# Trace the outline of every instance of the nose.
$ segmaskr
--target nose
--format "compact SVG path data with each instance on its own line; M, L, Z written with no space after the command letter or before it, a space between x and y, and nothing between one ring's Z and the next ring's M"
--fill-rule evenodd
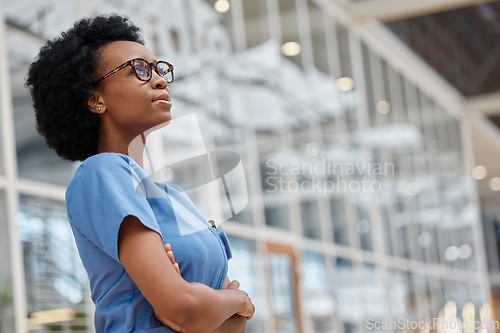
M154 69L152 72L151 83L154 88L159 89L163 89L167 86L167 82L165 78L159 75L158 74Z

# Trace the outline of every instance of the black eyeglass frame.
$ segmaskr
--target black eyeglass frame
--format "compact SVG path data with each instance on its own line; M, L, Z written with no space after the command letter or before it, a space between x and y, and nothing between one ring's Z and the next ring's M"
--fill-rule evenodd
M174 69L173 65L165 61L148 62L148 61L142 58L135 58L126 62L112 70L103 76L99 79L95 81L94 85L96 85L100 82L119 71L127 66L131 66L137 78L141 81L146 82L151 80L152 76L152 68L159 76L163 77L170 72L171 74L171 80L166 82L169 84L174 81ZM148 79L142 79L139 75L135 69L134 64L137 59L143 61L150 66L150 74ZM159 63L163 63L168 66L168 70L163 76L158 72L157 65Z

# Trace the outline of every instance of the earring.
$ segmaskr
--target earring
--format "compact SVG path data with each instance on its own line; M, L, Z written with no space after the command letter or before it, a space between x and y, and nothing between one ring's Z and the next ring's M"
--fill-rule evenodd
M98 111L101 111L101 107L98 107Z

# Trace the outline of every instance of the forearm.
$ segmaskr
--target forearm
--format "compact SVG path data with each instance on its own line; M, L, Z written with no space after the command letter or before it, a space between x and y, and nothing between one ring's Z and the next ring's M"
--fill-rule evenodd
M182 327L188 331L194 333L211 331L221 326L230 318L238 312L244 311L247 305L245 299L241 294L230 289L216 290L199 283L190 283L189 289L186 296L188 299L186 303L190 306L185 310L189 311L189 315L183 317L182 322L177 323ZM242 317L245 321L247 317ZM218 332L225 332L223 331L215 331Z
M208 333L244 333L246 328L247 322L247 318L239 315L235 314L227 320L214 330L213 330Z

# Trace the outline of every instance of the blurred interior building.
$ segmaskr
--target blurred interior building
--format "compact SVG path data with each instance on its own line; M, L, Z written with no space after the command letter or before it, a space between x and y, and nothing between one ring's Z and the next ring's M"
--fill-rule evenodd
M63 161L50 151L37 133L30 96L24 85L26 72L41 46L83 17L109 13L125 14L141 27L148 46L157 57L175 65L175 81L170 87L173 98L173 123L157 131L148 145L149 173L184 188L208 218L215 217L228 233L233 253L229 269L229 278L238 280L256 304L256 315L248 324L247 332L283 333L388 331L387 324L399 332L493 332L495 328L474 326L458 331L421 323L490 323L495 320L500 296L500 129L500 3L496 1L455 0L266 0L2 0L0 10L0 332L93 332L93 310L86 273L82 267L66 216L64 192L78 164Z

